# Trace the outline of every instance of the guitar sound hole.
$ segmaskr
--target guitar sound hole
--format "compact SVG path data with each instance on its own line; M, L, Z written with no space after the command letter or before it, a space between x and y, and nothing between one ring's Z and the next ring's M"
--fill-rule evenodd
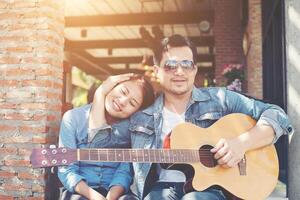
M204 145L200 147L199 152L200 162L205 166L211 168L216 166L217 165L217 161L214 158L214 154L210 152L210 148L211 149L214 147L210 145Z

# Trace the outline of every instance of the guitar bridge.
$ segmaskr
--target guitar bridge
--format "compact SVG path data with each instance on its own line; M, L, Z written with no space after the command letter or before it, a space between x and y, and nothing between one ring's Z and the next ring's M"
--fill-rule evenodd
M246 174L246 158L244 155L244 158L238 163L239 171L239 172L241 176L245 176Z

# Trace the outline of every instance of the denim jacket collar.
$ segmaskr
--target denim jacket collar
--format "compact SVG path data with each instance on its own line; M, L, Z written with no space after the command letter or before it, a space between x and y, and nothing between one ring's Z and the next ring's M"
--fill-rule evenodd
M142 111L146 114L151 115L153 115L154 113L158 113L162 111L164 102L164 95L162 92L162 94L158 96L153 105ZM206 90L200 90L195 87L193 87L191 100L189 104L193 104L195 102L206 101L210 99L211 98L209 94Z

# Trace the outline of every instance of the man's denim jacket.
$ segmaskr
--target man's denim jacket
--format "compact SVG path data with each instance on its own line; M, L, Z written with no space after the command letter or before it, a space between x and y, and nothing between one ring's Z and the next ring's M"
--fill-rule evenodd
M285 135L293 132L293 129L285 112L278 106L251 99L235 92L230 91L223 88L194 88L192 92L192 96L185 113L185 121L190 122L204 128L208 127L225 115L232 113L243 113L248 115L257 120L257 123L263 123L272 126L276 133L273 143L282 135ZM137 148L154 149L162 147L162 142L159 137L162 133L162 124L163 94L156 99L154 104L146 109L138 112L130 118L129 131L131 138L131 148ZM137 195L141 198L145 196L155 178L155 169L151 163L133 163L134 172L135 174L134 178ZM114 143L117 141L124 141L128 139L128 133L124 130L120 130L117 135L97 134L97 142Z

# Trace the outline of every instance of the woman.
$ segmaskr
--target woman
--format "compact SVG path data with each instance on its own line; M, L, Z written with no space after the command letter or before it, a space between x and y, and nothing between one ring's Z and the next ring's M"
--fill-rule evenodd
M125 119L140 109L146 108L153 103L154 97L153 90L150 84L144 80L141 76L137 76L133 74L121 74L123 75L111 76L95 91L94 102L98 103L93 105L90 104L70 110L64 114L60 129L59 144L60 147L76 148L91 148L96 147L101 148L110 148L96 145L93 141L94 136L99 130L108 131L114 131L122 125L121 119ZM132 175L130 163L104 163L78 162L65 167L60 167L58 171L58 175L66 190L64 191L61 200L72 199L72 200L95 199L100 200L104 199L113 200L121 198L126 199L131 198L130 195L121 196L127 193L132 180ZM124 144L122 148L129 147L130 144Z

